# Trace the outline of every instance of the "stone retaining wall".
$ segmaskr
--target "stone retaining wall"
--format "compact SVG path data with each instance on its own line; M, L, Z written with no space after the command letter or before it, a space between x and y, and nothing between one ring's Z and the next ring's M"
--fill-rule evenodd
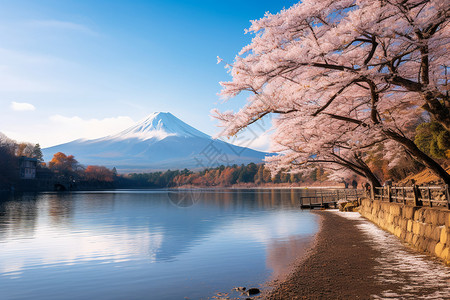
M417 207L394 203L375 201L368 199L361 199L361 206L359 211L362 216L368 219L383 229L395 235L414 248L440 258L445 262L450 265L450 256L449 252L450 242L450 211L445 208Z

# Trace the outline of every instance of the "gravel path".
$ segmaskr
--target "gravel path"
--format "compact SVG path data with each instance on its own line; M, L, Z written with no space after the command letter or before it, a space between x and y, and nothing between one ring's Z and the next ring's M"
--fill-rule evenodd
M316 245L310 252L308 257L298 262L294 269L284 280L274 283L274 287L269 294L263 295L263 299L450 299L450 268L445 266L440 262L412 250L405 246L394 236L380 229L373 224L359 216L359 213L344 213L332 211L316 211L321 217L321 229L317 237Z

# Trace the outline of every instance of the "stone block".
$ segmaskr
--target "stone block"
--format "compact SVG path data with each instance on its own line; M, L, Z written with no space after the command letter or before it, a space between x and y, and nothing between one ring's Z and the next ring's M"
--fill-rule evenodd
M413 246L416 245L418 240L419 240L419 236L416 234L413 235L412 243L411 243Z
M391 204L390 211L391 214L395 216L401 216L401 205L397 204Z
M425 227L425 237L431 239L432 237L433 228L432 225L428 224L426 224Z
M404 218L401 218L400 224L400 228L401 227L403 231L407 231L407 228L408 220Z
M408 220L407 223L407 230L408 232L412 232L413 222L412 220Z
M441 227L437 226L432 226L433 230L431 239L437 242L441 241L440 240Z
M422 209L417 209L414 213L414 220L418 222L422 222L424 218L423 216L424 210Z
M435 247L435 248L434 252L436 256L440 257L444 249L444 245L441 243L437 243Z
M380 202L378 201L374 201L373 204L373 208L375 211L379 211L380 209Z
M424 216L424 222L430 224L431 224L432 220L431 221L432 217L432 214L430 210L428 209L424 209L423 218Z
M421 236L425 236L425 229L427 225L428 224L422 223L418 223L420 224L419 235Z
M440 211L438 217L439 217L438 222L438 224L436 225L440 226L445 225L445 222L446 212Z
M427 252L428 252L434 255L436 244L437 246L437 242L435 241L430 241L428 244L427 248Z
M445 215L444 220L445 218L444 222L445 220L445 224L449 229L450 227L450 212L446 212Z
M389 204L388 209L387 207L387 212L388 210L389 214L394 215L394 211L395 207L393 204Z
M444 259L442 260L447 260L449 257L449 247L446 247L442 252L440 258Z
M420 223L416 221L413 224L413 230L412 230L415 235L418 235L420 230Z
M412 239L413 235L411 232L406 232L406 236L405 241L410 244L412 243Z
M401 229L400 239L403 241L406 241L406 237L407 233L405 230Z
M404 206L402 210L402 214L403 218L409 219L413 219L414 217L414 215L415 207L411 206Z
M392 232L390 233L394 233L394 229L395 229L394 225L392 223L388 223L386 227L387 231Z
M393 224L394 222L394 216L391 214L389 214L387 218L387 222L390 224Z
M425 251L427 247L427 240L429 240L424 237L425 236L420 236L416 245L416 247L418 247L421 251Z
M434 225L437 225L438 226L442 224L439 224L439 217L440 211L434 210L428 210L430 211L431 221L430 223Z
M447 243L448 237L448 232L447 227L443 226L442 225L440 236L440 243L445 244Z
M401 238L402 232L402 231L401 227L397 226L395 230L395 235L400 238Z
M416 245L417 241L418 241L419 237L417 234L413 234L412 242L411 243L412 245Z

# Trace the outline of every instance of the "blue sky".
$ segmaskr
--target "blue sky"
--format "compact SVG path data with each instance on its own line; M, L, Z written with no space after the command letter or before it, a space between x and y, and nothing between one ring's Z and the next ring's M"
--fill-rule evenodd
M250 42L251 36L243 32L250 24L249 20L261 18L266 11L276 13L284 7L289 7L297 1L105 1L64 0L45 1L0 0L0 131L19 141L39 142L44 147L84 137L93 138L116 132L156 111L169 111L196 128L212 135L220 131L209 115L212 108L237 109L245 103L244 96L223 105L217 94L220 90L219 81L229 80L229 76L223 66L215 64L217 55L230 63L242 47ZM254 148L265 148L266 144L263 139L255 143Z

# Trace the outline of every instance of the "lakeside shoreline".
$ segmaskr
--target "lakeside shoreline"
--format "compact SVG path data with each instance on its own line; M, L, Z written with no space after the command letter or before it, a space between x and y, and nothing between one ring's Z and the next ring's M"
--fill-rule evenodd
M279 300L288 299L369 299L372 294L376 294L381 290L368 285L365 279L373 275L374 259L376 255L365 242L363 237L349 221L329 211L311 211L320 217L320 226L313 245L306 256L295 261L292 270L284 280L280 280L270 291L262 295L262 299ZM348 257L352 257L351 253L357 247L357 253L366 253L367 255L359 255L359 259L349 266L346 262ZM355 235L349 235L348 231L356 231Z
M324 216L321 214L316 214L318 218L318 228L317 232L313 235L309 244L304 247L304 252L299 254L286 270L280 275L262 284L263 291L261 295L254 299L265 299L277 291L284 282L288 281L298 268L298 267L306 262L315 252L318 245L320 241L319 235L324 229Z
M393 235L384 231L357 213L345 213L329 211L311 211L321 217L321 224L314 243L306 255L293 262L292 271L284 277L276 281L264 283L267 288L258 299L278 300L289 299L382 299L387 298L416 299L420 298L435 299L442 299L450 296L450 288L448 284L450 277L450 269L431 257L417 252L405 245ZM424 274L431 275L424 280ZM418 281L413 278L422 278Z

